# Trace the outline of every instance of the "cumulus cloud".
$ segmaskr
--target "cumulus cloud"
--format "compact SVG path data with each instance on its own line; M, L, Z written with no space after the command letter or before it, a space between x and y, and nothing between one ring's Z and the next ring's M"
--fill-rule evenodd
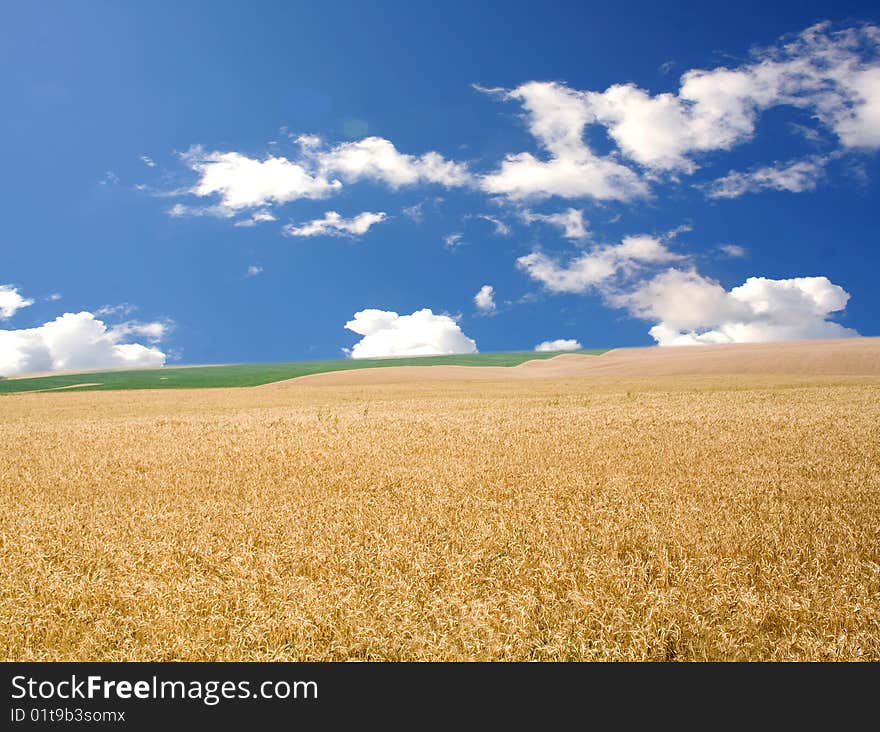
M820 123L832 130L845 147L880 147L880 28L865 25L834 32L826 22L811 27L776 46L755 51L751 61L733 68L695 69L683 74L678 94L664 93L653 96L632 84L615 85L600 93L589 93L586 100L598 123L603 124L624 155L650 169L692 171L695 166L690 154L712 150L726 150L753 137L757 118L763 111L782 104L810 111Z
M565 263L538 251L533 252L517 259L517 266L552 293L584 293L619 276L628 276L642 267L681 260L685 257L668 249L661 238L647 235L626 236L619 244L599 246L577 256Z
M236 151L209 151L197 145L182 155L183 162L199 175L197 183L185 192L212 201L193 206L178 202L169 214L232 217L253 209L258 212L235 222L238 227L274 220L270 208L301 199L323 199L358 181L377 181L394 190L422 183L449 187L472 186L516 204L550 198L626 201L649 196L653 184L694 173L707 153L728 150L753 138L760 116L778 105L797 108L811 123L794 122L799 135L837 137L839 151L880 149L880 28L868 24L836 30L824 22L781 40L774 46L755 50L743 63L684 71L675 90L655 93L631 83L617 83L603 90L578 90L557 81L529 81L509 90L476 88L499 99L521 105L524 121L538 150L512 152L482 174L435 151L413 154L401 152L391 140L376 136L331 145L315 134L295 137L299 150L289 158L274 153L258 158ZM830 156L815 156L743 172L734 171L705 187L714 198L727 198L765 189L802 191L814 188ZM564 213L533 219L560 226L568 239L583 238L573 208ZM613 147L608 154L597 154L584 136L590 126L605 132ZM503 234L507 225L494 217L485 217ZM422 215L418 207L411 207L406 212L416 220Z
M250 277L254 277L259 275L264 271L262 266L256 265L249 265L246 271L246 276Z
M538 352L571 351L580 350L583 348L580 342L574 339L558 339L556 340L544 341L535 346L534 350Z
M36 328L16 330L0 330L0 374L7 375L61 369L75 369L160 366L164 364L166 356L158 347L126 342L130 336L137 335L157 343L167 332L169 323L125 323L109 327L92 313L91 312L66 313Z
M525 110L528 129L548 156L542 160L527 152L508 155L497 170L480 178L480 188L489 193L503 195L513 200L541 199L553 196L568 198L591 198L599 200L626 200L647 194L647 186L635 172L612 158L595 155L583 139L585 127L593 118L582 93L555 82L530 82L510 91L501 91L502 99L519 101ZM490 90L495 95L499 90Z
M699 154L729 149L753 138L759 115L775 106L791 106L808 112L819 125L835 134L843 148L875 149L880 147L880 27L866 25L835 31L825 22L781 41L777 46L756 50L747 62L731 67L686 70L677 91L654 94L631 83L615 84L602 91L573 89L559 82L531 81L513 89L479 89L501 99L520 102L524 110L527 127L547 156L543 160L528 152L508 155L497 170L480 178L482 190L517 200L554 196L606 200L627 200L648 194L648 183L661 174L675 176L695 172ZM815 159L783 170L762 169L751 176L756 188L781 187L786 190L808 190L823 162ZM602 126L617 148L608 156L595 155L583 138L589 125ZM623 157L641 168L641 173L621 161Z
M758 168L748 172L731 171L726 175L712 182L707 188L707 196L714 198L735 198L748 193L754 193L769 189L778 191L799 192L814 190L824 174L825 167L830 160L830 156L811 156L813 157Z
M848 69L843 84L849 99L838 101L832 101L824 112L841 141L846 147L874 149L880 147L880 69L875 63L873 67L856 70ZM871 27L874 46L880 45L880 31L875 27Z
M610 299L613 304L627 308L633 316L656 322L649 332L659 345L690 345L704 343L756 342L858 336L857 332L828 319L832 314L844 310L851 295L824 276L774 280L762 277L749 277L744 284L727 291L719 283L696 272L670 269L642 283L630 292L614 294Z
M395 312L375 309L365 309L354 314L353 318L345 324L345 328L363 337L350 351L351 358L367 358L393 356L411 356L465 353L477 353L476 342L467 337L453 318L447 315L435 314L429 309L418 310L409 315L399 315Z
M321 236L354 237L365 234L372 226L386 220L387 216L385 212L363 212L349 219L345 219L335 211L327 211L323 218L310 221L300 226L288 225L283 228L283 232L289 236L302 237Z
M471 178L466 165L445 159L438 153L433 151L417 156L401 153L389 140L378 137L368 137L358 141L343 143L324 151L315 151L312 156L318 167L326 175L338 173L347 183L365 179L382 182L394 189L419 183L434 183L449 187L467 185Z
M388 140L376 136L328 147L319 136L301 135L295 139L300 152L292 159L271 154L262 158L250 157L238 151L207 151L201 146L193 146L180 157L199 177L195 185L184 192L202 198L217 198L216 204L195 207L178 202L167 211L172 216L217 216L230 218L247 209L260 209L251 216L237 221L235 226L252 226L258 223L275 220L270 207L302 199L323 199L339 192L345 183L369 180L386 183L392 189L423 183L433 183L449 187L466 185L472 180L466 164L448 160L435 151L414 155L402 153Z
M526 209L520 213L524 222L528 224L538 221L551 225L560 229L565 238L576 240L586 239L588 232L582 209L569 208L564 211L552 214L538 214Z
M322 199L341 189L341 181L328 179L323 173L313 174L303 165L283 157L269 156L262 160L248 157L238 152L209 152L196 145L183 155L183 160L201 176L190 192L199 197L218 195L223 208L233 212L248 208L262 208L274 203L281 204L300 199Z
M702 343L751 342L857 336L857 332L831 320L832 315L844 310L851 295L824 276L772 280L764 277L751 277L743 284L728 291L718 282L692 269L677 269L668 265L688 258L667 249L665 243L675 232L661 238L644 235L625 237L620 244L596 247L563 263L540 252L534 252L517 260L518 266L547 290L556 293L598 293L607 306L626 309L631 316L654 322L649 332L659 345L688 345ZM744 256L745 250L737 245L724 245L718 248L729 256Z
M9 319L19 310L33 304L34 300L23 297L15 287L11 285L0 285L0 319Z
M497 308L494 298L495 293L493 285L483 285L473 298L475 304L478 310L485 314L490 314L496 312Z

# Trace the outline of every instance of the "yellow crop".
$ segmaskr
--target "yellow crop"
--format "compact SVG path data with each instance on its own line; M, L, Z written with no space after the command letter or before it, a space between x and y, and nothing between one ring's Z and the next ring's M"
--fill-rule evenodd
M0 643L4 660L668 660L880 659L880 378L677 378L420 383L365 386L292 384L249 389L35 394L0 398Z

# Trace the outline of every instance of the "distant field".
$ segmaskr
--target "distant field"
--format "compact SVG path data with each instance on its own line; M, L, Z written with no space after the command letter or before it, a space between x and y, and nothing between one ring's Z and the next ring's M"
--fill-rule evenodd
M530 360L552 358L560 353L527 351L377 359L348 359L245 364L190 367L88 372L18 379L0 380L0 394L57 389L84 391L143 389L213 388L254 386L307 375L345 370L395 366L425 366L440 365L512 367ZM599 355L608 349L578 350L574 353Z

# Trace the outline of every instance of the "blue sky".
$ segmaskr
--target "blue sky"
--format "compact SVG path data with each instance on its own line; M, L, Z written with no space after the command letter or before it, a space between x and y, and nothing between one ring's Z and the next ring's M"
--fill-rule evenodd
M745 3L722 11L700 4L480 3L119 3L38 3L7 6L0 37L4 108L0 126L5 173L0 209L5 224L0 265L0 373L113 365L291 360L423 352L525 350L555 339L595 347L880 334L877 242L880 112L880 12L870 3Z

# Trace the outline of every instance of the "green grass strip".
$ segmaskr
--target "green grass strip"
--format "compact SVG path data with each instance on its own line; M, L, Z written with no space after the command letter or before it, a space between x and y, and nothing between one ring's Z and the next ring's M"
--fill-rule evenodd
M68 374L29 378L0 380L0 394L57 389L90 382L97 385L63 389L59 392L147 389L220 388L254 386L312 374L344 370L396 366L460 365L465 366L515 366L529 360L552 358L561 352L535 352L527 351L377 359L344 359L334 360L199 366L183 368L167 367L152 369L139 369ZM566 353L592 354L597 356L608 349L591 349Z

